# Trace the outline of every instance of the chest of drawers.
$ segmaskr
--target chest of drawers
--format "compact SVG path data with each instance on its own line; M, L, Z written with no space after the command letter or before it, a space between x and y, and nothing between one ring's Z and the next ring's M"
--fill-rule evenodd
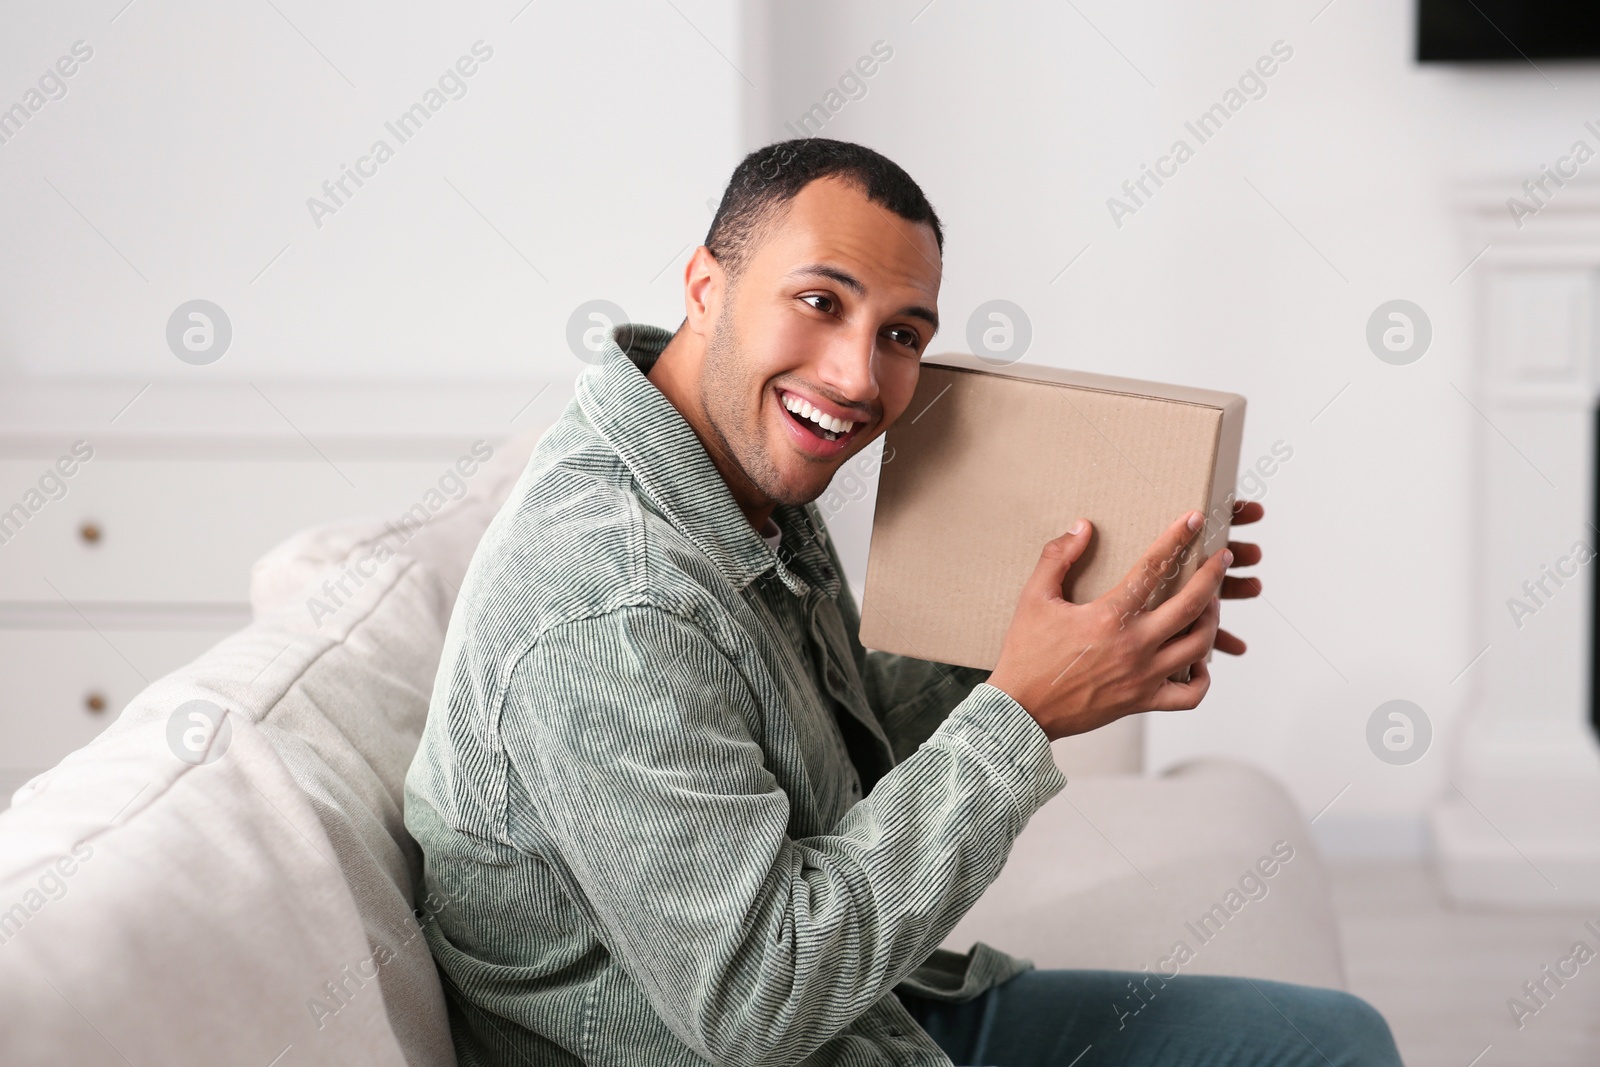
M492 446L559 411L562 391L537 382L460 385L126 384L0 384L0 807L16 786L95 737L139 690L249 622L250 565L283 538L317 524L359 516L397 518L424 499L478 440Z

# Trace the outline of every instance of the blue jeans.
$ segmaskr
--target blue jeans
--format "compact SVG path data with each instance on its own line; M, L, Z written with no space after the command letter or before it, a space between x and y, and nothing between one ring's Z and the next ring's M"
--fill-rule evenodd
M1392 1067L1402 1062L1383 1016L1363 1000L1339 991L1253 979L1189 975L1169 977L1143 972L1032 969L967 1002L953 1003L898 993L910 1012L956 1064L974 1067L1130 1067L1159 1064L1163 1067Z

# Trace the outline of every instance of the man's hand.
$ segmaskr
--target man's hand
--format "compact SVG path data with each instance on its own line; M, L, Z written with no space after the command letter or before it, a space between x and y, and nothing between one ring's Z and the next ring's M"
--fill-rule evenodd
M1259 577L1227 575L1224 579L1220 593L1221 598L1247 598L1259 595L1262 587ZM1234 555L1233 567L1247 567L1259 563L1262 557L1261 547L1255 543L1229 541L1227 547ZM1234 501L1232 525L1237 526L1259 521L1264 516L1264 505L1258 502ZM1248 647L1241 639L1227 631L1218 629L1214 648L1220 651L1235 655L1243 654Z
M1151 594L1178 567L1181 556L1204 520L1200 512L1189 512L1168 528L1117 586L1092 602L1077 605L1063 598L1063 582L1093 536L1091 524L1080 519L1078 532L1069 532L1047 543L1036 567L1022 591L997 664L987 681L1015 699L1040 725L1050 740L1093 730L1132 713L1153 710L1187 710L1199 705L1210 685L1205 656L1216 638L1224 571L1234 558L1227 548L1211 556L1172 597L1150 611L1144 608ZM1168 677L1188 665L1190 680L1179 684Z

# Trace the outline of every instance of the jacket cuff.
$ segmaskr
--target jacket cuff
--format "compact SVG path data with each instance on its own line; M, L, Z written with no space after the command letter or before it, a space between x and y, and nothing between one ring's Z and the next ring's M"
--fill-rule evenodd
M929 740L942 740L975 751L994 778L1000 782L1012 798L1022 823L1066 786L1066 779L1054 762L1051 745L1042 728L1016 700L1002 690L984 681L974 687L970 695L953 709Z

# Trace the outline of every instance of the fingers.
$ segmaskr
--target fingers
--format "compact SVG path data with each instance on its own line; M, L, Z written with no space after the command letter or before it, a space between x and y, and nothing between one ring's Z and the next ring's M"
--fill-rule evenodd
M1252 576L1229 576L1224 578L1220 594L1223 598L1232 599L1255 597L1261 595L1262 585L1260 578ZM1254 565L1260 562L1262 555L1261 547L1255 543L1229 541L1227 547L1234 555L1233 566L1241 567Z
M1063 583L1070 568L1082 555L1092 535L1092 524L1080 518L1067 532L1046 543L1035 568L1024 587L1024 595L1063 602Z
M1260 545L1249 542L1239 542L1229 541L1226 546L1234 553L1235 559L1234 566L1241 567L1251 566L1260 563L1262 556Z
M1191 710L1199 705L1208 691L1211 679L1207 665L1203 658L1190 664L1190 679L1186 682L1180 683L1167 680L1158 691L1150 709L1160 711Z
M1260 595L1262 588L1261 580L1255 576L1245 577L1236 577L1228 576L1223 579L1220 595L1225 599L1248 598Z
M1147 624L1163 641L1182 630L1201 615L1212 598L1219 595L1224 573L1230 562L1228 550L1224 549L1212 555L1202 565L1172 597L1147 614Z
M1101 598L1124 618L1140 610L1153 592L1165 581L1175 576L1181 566L1183 552L1203 522L1203 515L1196 510L1180 517L1163 532L1118 585ZM1197 614L1203 603L1196 607Z
M1154 666L1161 676L1171 675L1184 666L1204 658L1214 642L1217 632L1220 615L1220 603L1214 597L1206 606L1188 632L1172 639L1157 650L1153 660Z
M1264 505L1258 502L1236 500L1233 505L1232 525L1242 525L1259 521L1264 515Z
M1213 647L1217 650L1232 655L1242 655L1247 649L1247 645L1241 639L1227 631L1218 629Z

